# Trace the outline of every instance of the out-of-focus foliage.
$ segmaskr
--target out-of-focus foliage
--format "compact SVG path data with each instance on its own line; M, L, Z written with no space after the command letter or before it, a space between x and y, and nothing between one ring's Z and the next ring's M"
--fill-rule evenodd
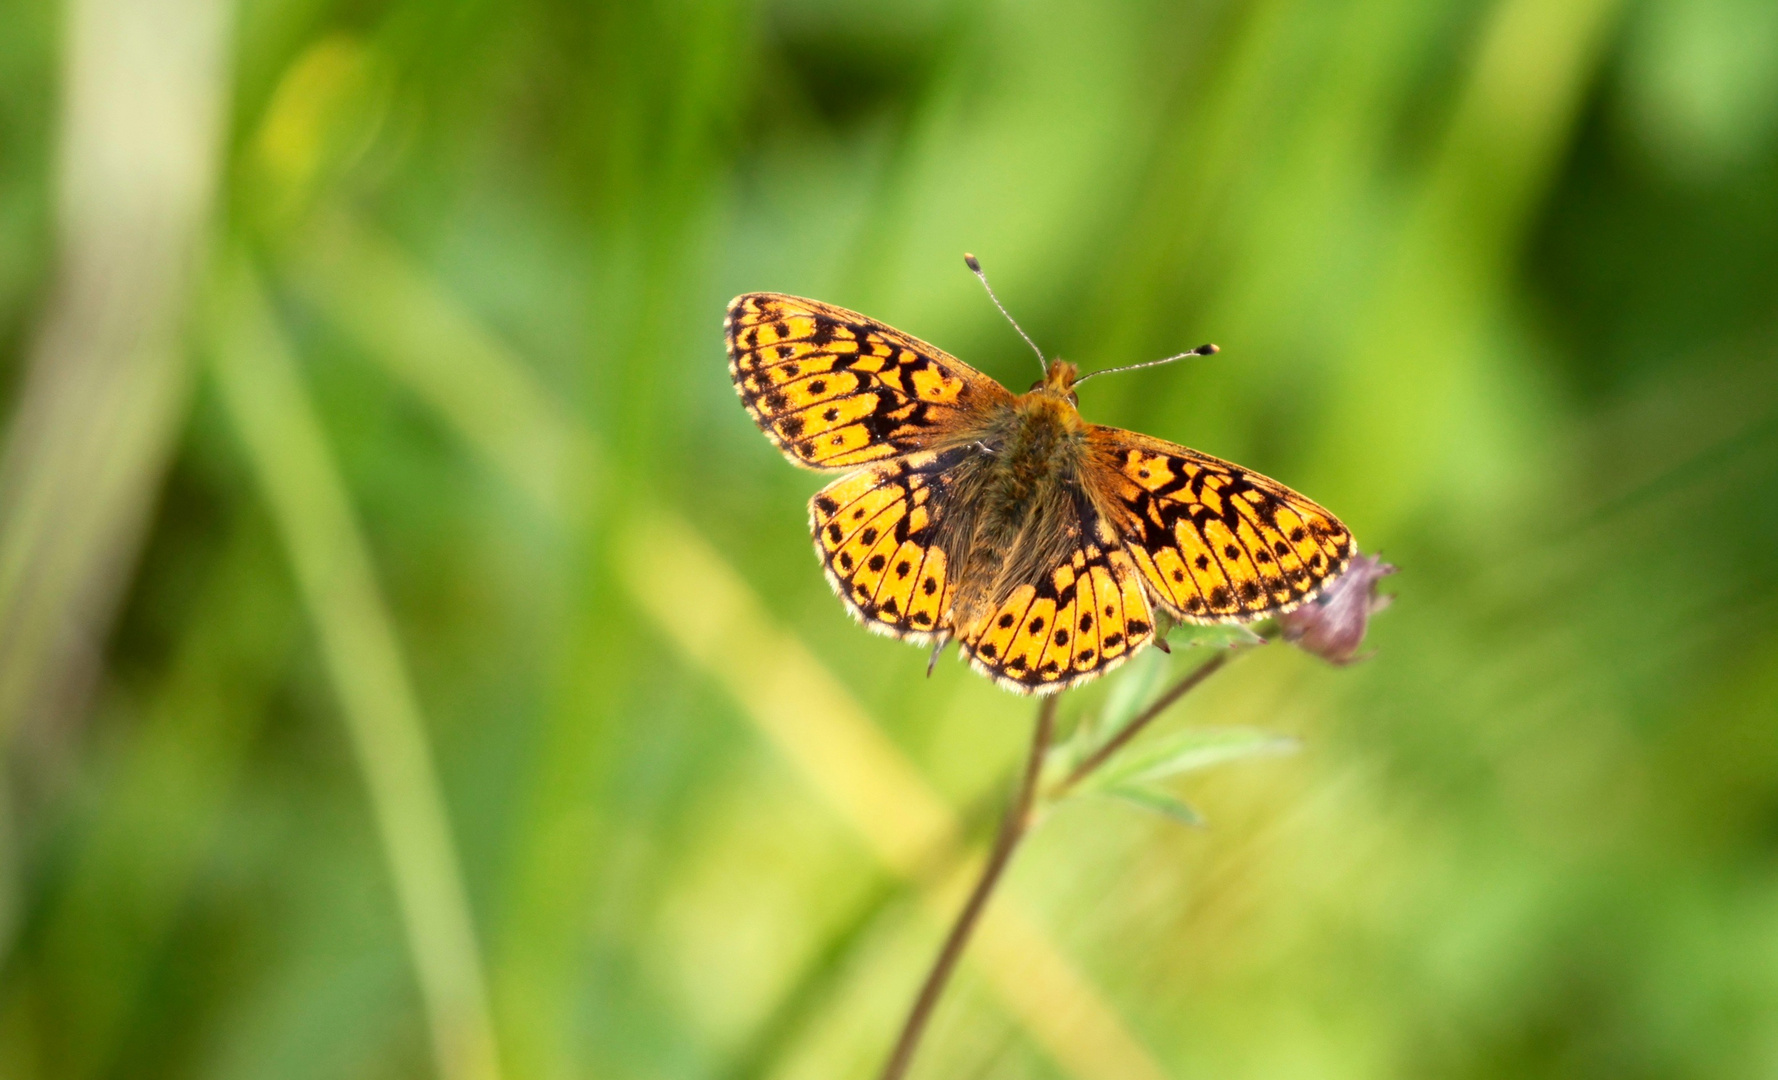
M1288 735L1299 752L1171 782L1210 825L1188 830L1108 798L1070 801L1022 853L915 1071L925 1077L1731 1077L1778 1073L1778 9L1767 0L1257 0L977 3L165 0L158 18L119 18L133 0L13 0L0 20L0 510L0 728L6 760L0 842L0 1076L27 1078L404 1076L826 1078L870 1075L956 897L945 852L969 851L1029 729L1030 707L961 668L851 627L809 554L802 504L820 481L785 465L738 408L723 367L720 314L735 292L787 290L860 309L940 344L1019 390L1036 377L1031 358L960 265L971 249L1039 343L1091 369L1217 340L1221 356L1091 383L1084 412L1250 464L1324 502L1400 569L1362 665L1336 670L1280 645L1242 657L1167 721ZM1099 685L1063 703L1073 719L1119 691Z

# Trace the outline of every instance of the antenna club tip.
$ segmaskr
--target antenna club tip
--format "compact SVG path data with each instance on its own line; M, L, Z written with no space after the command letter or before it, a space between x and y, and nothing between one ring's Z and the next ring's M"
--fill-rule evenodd
M980 263L974 254L965 252L964 257L965 264L971 271L978 274L982 272Z
M1200 356L1207 356L1216 354L1221 351L1215 343L1206 343L1193 351Z

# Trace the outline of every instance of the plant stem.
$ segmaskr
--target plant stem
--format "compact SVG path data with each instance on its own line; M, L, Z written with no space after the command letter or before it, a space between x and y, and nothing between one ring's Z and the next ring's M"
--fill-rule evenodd
M1001 825L994 848L966 904L955 921L905 1021L894 1048L880 1076L882 1080L900 1080L905 1075L935 1005L942 994L991 895L1028 827L1042 765L1051 741L1059 694L1044 698L1038 710L1031 747L1020 783Z
M1095 771L1175 702L1229 662L1234 654L1233 649L1216 654L1165 692L1071 770L1056 786L1052 795L1060 796Z
M962 911L958 915L911 1008L879 1080L903 1080L929 1020L991 896L1030 824L1042 768L1053 734L1055 714L1060 694L1044 698L1038 710L1031 748L1018 787L1000 827L993 850ZM1095 771L1178 700L1228 663L1234 654L1233 650L1216 654L1167 690L1065 776L1050 794L1058 798Z

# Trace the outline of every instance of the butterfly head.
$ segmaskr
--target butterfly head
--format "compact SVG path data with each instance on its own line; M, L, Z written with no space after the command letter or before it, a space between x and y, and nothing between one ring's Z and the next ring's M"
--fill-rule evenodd
M1074 388L1079 375L1076 364L1060 359L1047 362L1044 378L1032 385L1031 390L1036 391L1040 390L1065 399L1072 404L1079 404Z

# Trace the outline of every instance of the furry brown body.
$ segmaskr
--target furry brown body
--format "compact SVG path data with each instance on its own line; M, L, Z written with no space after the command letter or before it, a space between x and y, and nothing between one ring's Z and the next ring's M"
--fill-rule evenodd
M1030 391L992 409L985 424L966 441L979 451L955 467L956 504L962 511L940 529L939 542L952 566L963 567L954 604L954 634L967 638L980 621L994 613L995 603L1014 583L1027 580L1055 565L1082 542L1083 509L1092 505L1086 481L1090 463L1089 424L1080 417L1072 388L1076 368L1063 360L1051 364L1047 377Z

